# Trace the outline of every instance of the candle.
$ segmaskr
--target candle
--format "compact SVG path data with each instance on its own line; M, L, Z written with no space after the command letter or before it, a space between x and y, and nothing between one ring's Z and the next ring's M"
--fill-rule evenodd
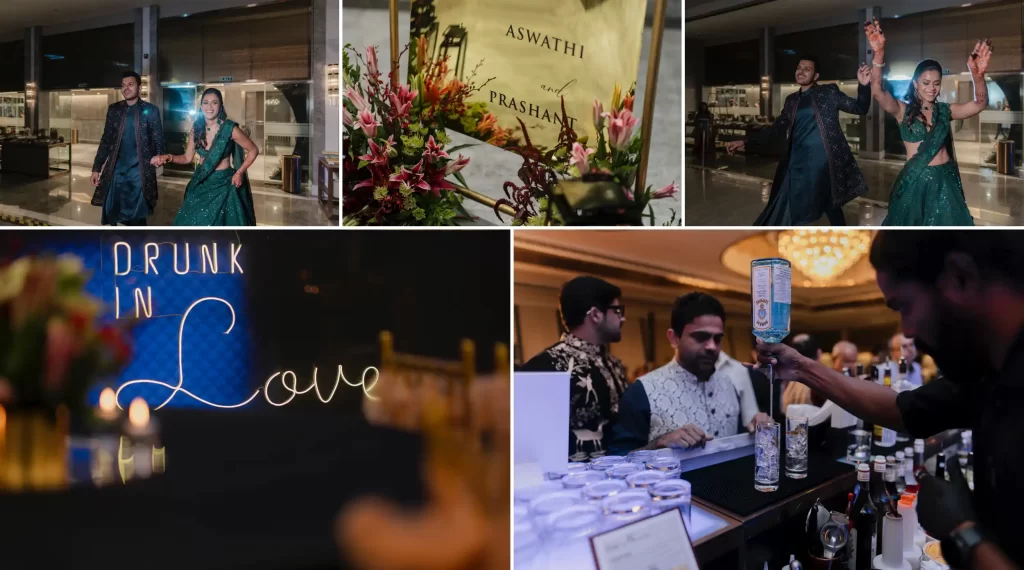
M108 387L103 389L100 395L98 407L96 414L97 418L105 422L115 422L119 415L119 411L117 407L115 393L112 388Z
M140 432L145 432L150 430L150 412L147 404L141 397L137 397L130 403L129 414L129 424L133 431Z
M131 440L134 463L134 475L141 478L148 478L153 472L153 451L158 443L157 430L157 422L155 418L151 418L149 407L141 397L136 397L130 404L128 412L128 419L125 431Z

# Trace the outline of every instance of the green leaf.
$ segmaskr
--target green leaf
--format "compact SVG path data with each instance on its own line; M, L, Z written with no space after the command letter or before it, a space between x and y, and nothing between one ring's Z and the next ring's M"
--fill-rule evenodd
M479 143L469 143L467 144L459 145L445 150L449 153L457 152L464 149L473 147L481 145Z
M370 163L371 162L365 160L361 160L358 164L357 169L362 169L369 165Z
M463 187L468 187L469 186L462 174L461 172L455 172L453 175Z

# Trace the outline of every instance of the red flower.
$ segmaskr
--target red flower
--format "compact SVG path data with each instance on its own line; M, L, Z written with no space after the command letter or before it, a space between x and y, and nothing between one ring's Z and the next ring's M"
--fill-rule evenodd
M441 158L447 158L450 156L443 149L442 145L437 144L433 136L431 136L427 142L424 157L431 163L436 163Z
M387 165L389 161L391 151L394 143L392 134L383 144L379 145L372 139L368 141L370 149L370 153L359 157L359 160L367 161L374 165Z
M81 334L87 329L91 319L87 313L79 311L74 311L69 314L69 323L73 331L77 334Z
M435 196L440 197L440 190L451 191L455 191L456 187L447 181L445 179L446 173L444 169L437 169L429 168L425 178Z
M403 167L399 173L392 175L389 179L391 183L397 183L426 193L431 191L431 186L428 182L424 180L423 171L423 159L419 163L410 169ZM435 191L435 194L439 196L439 192Z

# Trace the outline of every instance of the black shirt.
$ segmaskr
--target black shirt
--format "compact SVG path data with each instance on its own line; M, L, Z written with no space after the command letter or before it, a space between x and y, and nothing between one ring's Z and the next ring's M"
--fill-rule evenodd
M594 453L606 452L612 429L612 424L618 414L620 397L628 385L625 367L620 360L610 354L606 347L593 344L568 333L563 335L561 341L532 358L522 367L522 371L568 371L571 359L573 367L570 382L570 431L568 439L569 454L576 460L585 461Z
M942 377L916 390L900 393L896 398L903 422L910 434L917 438L925 438L948 429L973 429L974 461L974 504L979 526L1017 565L1024 566L1024 542L1019 539L1018 522L1024 510L1024 331L1017 338L1001 371L989 374L985 379L968 379L962 384Z

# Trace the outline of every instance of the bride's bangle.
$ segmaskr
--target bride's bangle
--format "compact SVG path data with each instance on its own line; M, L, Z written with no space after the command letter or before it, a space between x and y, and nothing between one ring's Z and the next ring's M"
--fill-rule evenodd
M883 68L885 67L885 63L883 62L881 63L873 62L873 66L876 67Z

